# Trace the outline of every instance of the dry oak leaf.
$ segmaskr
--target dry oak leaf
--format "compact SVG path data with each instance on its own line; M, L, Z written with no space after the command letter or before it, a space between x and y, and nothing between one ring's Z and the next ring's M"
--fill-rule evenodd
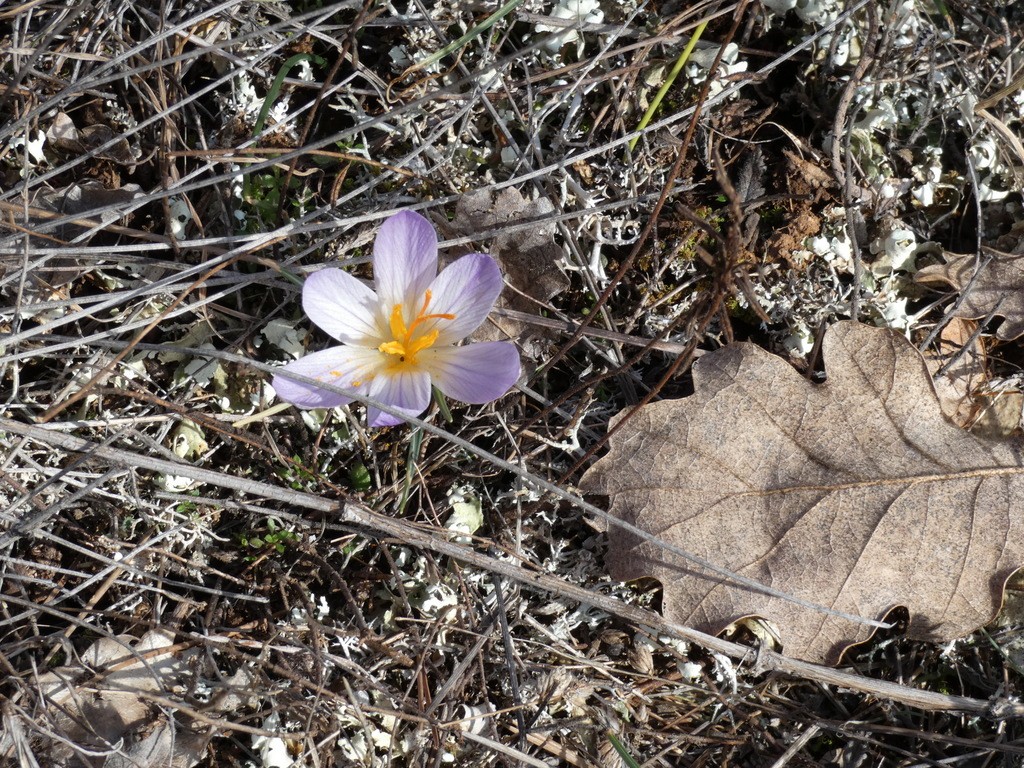
M953 316L971 319L980 319L992 312L1005 318L995 334L1001 340L1012 340L1024 334L1024 253L1014 254L986 249L993 257L977 277ZM945 282L960 290L964 290L973 278L980 262L974 254L952 255L946 264L929 266L919 271L915 277L916 282L927 283Z
M1024 557L1024 483L1020 445L977 438L944 418L921 355L901 335L847 321L830 328L824 339L825 384L812 384L779 358L749 343L735 344L700 358L693 366L695 395L678 400L656 402L640 409L610 438L610 452L586 473L581 484L587 492L608 495L612 515L711 563L807 602L856 617L876 621L897 605L911 612L908 636L944 643L987 623L997 613L1005 581ZM651 575L662 582L667 618L714 634L741 618L759 616L779 627L787 656L835 664L846 646L869 639L872 629L866 625L733 584L611 523L608 562L612 577L623 581Z

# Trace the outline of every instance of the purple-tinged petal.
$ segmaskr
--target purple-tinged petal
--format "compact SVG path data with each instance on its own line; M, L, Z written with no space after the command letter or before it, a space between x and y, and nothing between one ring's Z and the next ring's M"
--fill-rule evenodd
M383 372L373 380L367 393L371 397L398 410L411 416L418 416L426 410L430 402L431 394L430 375L422 371L404 371L391 374ZM397 417L370 406L368 410L368 424L373 427L393 426L404 422L401 417Z
M455 314L455 320L434 320L422 327L427 331L437 328L439 335L436 344L440 346L451 345L461 340L477 329L486 319L503 287L501 272L495 261L488 255L475 253L464 256L447 266L430 285L432 297L428 312L432 314Z
M519 354L514 344L497 341L471 344L459 347L447 347L433 348L420 354L421 363L430 373L434 385L447 396L455 400L473 404L483 404L494 400L505 394L518 380L521 368Z
M437 274L437 236L435 230L425 217L412 211L403 211L386 220L380 229L375 240L373 257L375 286L386 321L394 304L402 304L410 322L419 308L410 306L422 300L423 294Z
M307 383L287 378L284 374L291 373L314 379L360 394L367 392L375 374L388 363L382 354L375 350L346 346L338 346L307 355L286 365L273 377L272 385L281 399L302 408L329 408L347 404L352 401L351 397Z
M383 331L379 325L379 304L376 294L359 280L341 269L331 268L321 270L308 276L303 287L302 299L303 309L312 322L337 340L347 344L376 348L384 340Z

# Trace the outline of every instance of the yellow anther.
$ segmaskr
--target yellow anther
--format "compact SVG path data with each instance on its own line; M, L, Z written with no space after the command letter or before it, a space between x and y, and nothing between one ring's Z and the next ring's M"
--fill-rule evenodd
M397 357L394 365L414 365L416 361L415 357L419 352L432 346L439 336L439 331L435 329L416 337L417 328L427 321L436 319L453 320L456 316L448 313L429 314L428 309L433 295L428 289L425 294L423 303L416 317L410 325L406 326L401 304L396 304L393 308L389 320L389 324L393 340L383 343L378 347L379 351Z

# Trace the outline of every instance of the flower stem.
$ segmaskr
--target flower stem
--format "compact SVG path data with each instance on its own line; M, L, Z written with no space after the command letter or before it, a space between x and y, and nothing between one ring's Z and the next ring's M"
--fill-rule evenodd
M432 387L432 391L433 399L438 408L440 413L446 424L451 424L453 419L444 396L436 387Z
M403 486L402 495L398 507L398 515L402 515L408 501L422 442L423 434L422 429L417 426L412 429L410 436L410 441L406 464L406 471Z

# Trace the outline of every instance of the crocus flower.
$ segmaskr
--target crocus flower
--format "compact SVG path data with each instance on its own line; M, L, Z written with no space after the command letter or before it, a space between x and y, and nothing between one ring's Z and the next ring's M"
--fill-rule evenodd
M438 274L437 235L428 221L416 212L402 211L384 222L374 244L373 261L376 292L348 273L335 267L321 270L306 278L302 295L303 309L315 324L342 343L287 364L282 371L308 377L383 402L403 414L416 417L429 407L432 385L452 399L474 404L490 402L505 394L520 376L518 349L509 342L487 342L455 346L484 322L502 289L502 276L496 263L489 255L474 253L459 258ZM352 402L351 397L276 374L272 385L282 399L303 408L331 408ZM403 419L370 406L369 425L378 427L399 424Z

